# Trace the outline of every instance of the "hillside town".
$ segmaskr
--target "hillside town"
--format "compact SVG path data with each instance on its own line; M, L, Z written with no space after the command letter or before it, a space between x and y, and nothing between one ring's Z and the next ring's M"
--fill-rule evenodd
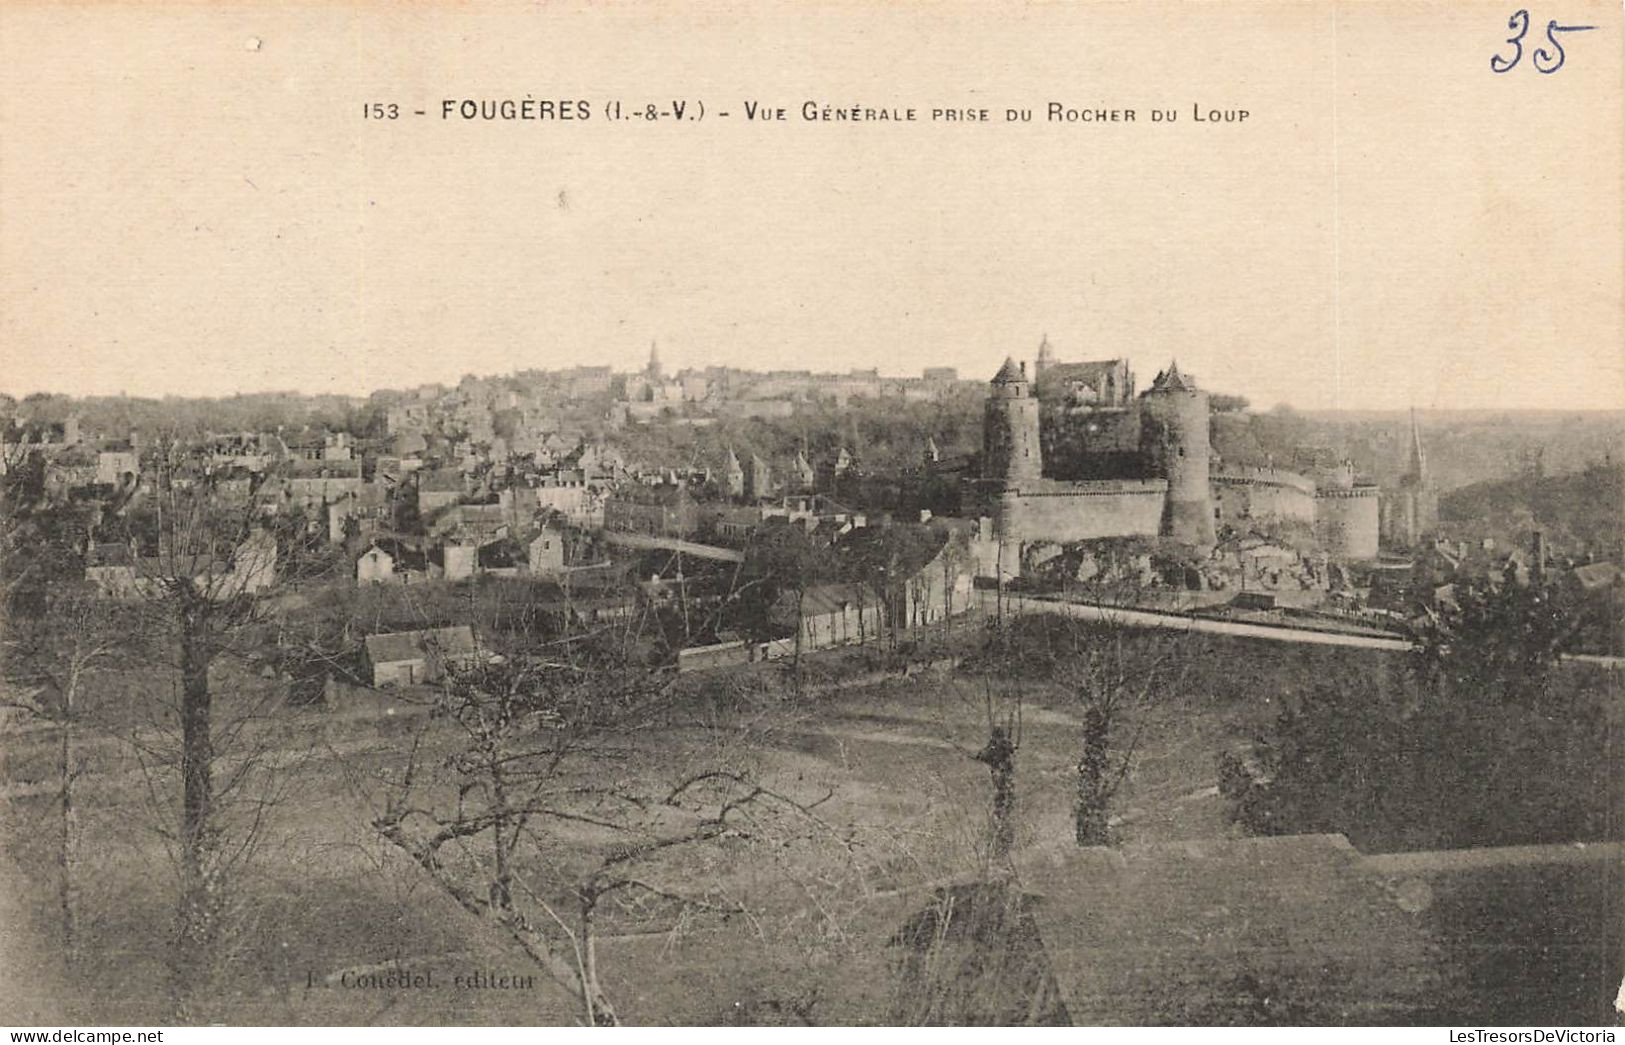
M1596 1007L1619 956L1602 937L1562 929L1608 894L1621 840L1609 744L1618 731L1620 470L1609 455L1562 474L1525 466L1472 482L1479 420L1415 411L1369 419L1256 410L1170 359L1147 381L1123 358L1068 361L1046 335L1029 358L989 358L986 375L665 369L657 347L634 373L586 365L339 398L272 394L195 402L34 396L0 401L10 860L25 871L29 931L61 948L56 993L91 1014L131 1003L93 950L127 939L154 1019L356 1020L357 988L395 982L526 983L524 996L413 993L403 1019L702 1023L1443 1022L1486 1011L1520 1023ZM1612 417L1518 437L1573 458ZM114 894L165 925L156 935L121 926L106 906ZM1512 989L1527 961L1485 962L1486 939L1502 954L1547 954L1543 973ZM1092 958L1119 947L1146 947L1142 965ZM175 871L136 874L163 850ZM305 909L304 880L323 882L323 899Z
M1031 367L1008 359L987 384L939 367L914 378L705 368L666 373L656 347L637 373L586 366L373 395L363 424L280 425L265 431L107 431L88 427L77 410L52 421L13 401L0 434L0 460L12 498L61 508L72 536L63 570L112 598L135 596L161 576L155 531L138 526L161 488L189 489L253 522L217 569L235 593L262 594L321 558L323 584L453 585L481 578L518 578L590 594L594 613L626 613L681 586L690 598L720 598L727 575L778 528L791 528L825 551L856 544L856 531L893 530L924 547L954 548L951 570L923 551L903 598L854 588L858 601L815 599L802 625L754 632L761 638L857 636L868 596L889 627L920 626L973 608L976 586L1359 634L1389 632L1432 612L1459 580L1547 575L1600 598L1619 587L1617 548L1553 546L1535 526L1510 543L1439 522L1439 498L1414 410L1406 422L1399 478L1384 489L1331 448L1289 447L1281 463L1229 462L1214 436L1236 411L1216 412L1207 391L1172 363L1140 394L1126 359L1059 363L1046 336ZM857 402L919 404L970 414L981 400L981 439L953 441L954 427L906 433L918 456L871 458L838 416ZM790 454L702 437L720 424L748 419L789 438ZM676 665L687 650L741 635L742 621L694 631L660 654ZM649 434L674 428L702 434L680 449ZM828 588L844 580L837 570L808 578Z

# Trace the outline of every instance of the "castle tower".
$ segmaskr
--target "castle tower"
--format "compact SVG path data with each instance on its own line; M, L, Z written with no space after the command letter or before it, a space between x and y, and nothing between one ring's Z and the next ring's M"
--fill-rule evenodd
M1157 377L1150 389L1141 397L1141 443L1156 472L1169 481L1160 530L1160 534L1200 548L1210 548L1217 542L1210 484L1209 396L1195 385L1195 381L1179 373L1176 362Z
M992 380L984 418L983 478L1011 487L1038 480L1042 473L1039 403L1033 396L1024 365L1019 368L1014 360L1008 358Z

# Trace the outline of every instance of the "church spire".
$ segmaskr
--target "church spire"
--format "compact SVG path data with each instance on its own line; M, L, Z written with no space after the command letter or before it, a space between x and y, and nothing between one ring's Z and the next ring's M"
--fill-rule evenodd
M663 370L659 355L657 342L651 340L649 359L646 369L647 376L654 380L660 380L663 376Z
M1426 478L1425 460L1415 408L1413 406L1410 410L1410 440L1407 476L1413 477L1418 485L1422 484Z
M1042 337L1034 363L1034 380L1042 375L1043 371L1055 362L1054 351L1046 332Z

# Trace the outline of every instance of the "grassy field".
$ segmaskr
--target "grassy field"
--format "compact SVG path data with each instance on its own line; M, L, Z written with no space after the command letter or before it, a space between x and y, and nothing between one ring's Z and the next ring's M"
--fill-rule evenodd
M691 891L725 891L743 912L720 916L660 905L619 913L605 923L599 958L606 990L625 1021L636 1023L880 1023L892 1017L900 980L886 942L934 885L976 877L985 860L990 789L988 769L971 756L986 742L989 706L1004 715L1020 705L1017 846L1023 857L1072 850L1071 789L1081 722L1067 693L1031 679L944 667L844 688L836 683L856 667L848 650L839 672L811 657L816 684L794 701L775 667L744 688L752 697L722 713L709 697L725 677L685 679L695 700L658 729L641 732L608 764L580 768L581 780L603 775L651 787L709 759L723 762L816 806L822 829L773 842L717 840L659 866L663 879ZM382 803L378 772L398 765L418 717L391 697L367 697L351 708L284 709L277 726L293 780L255 858L233 883L226 959L205 992L211 1021L244 1024L564 1023L579 1020L578 1006L500 931L462 909L368 825ZM165 949L175 901L175 878L159 828L173 815L173 790L149 792L148 777L123 744L96 741L80 789L83 829L78 961L64 962L57 920L50 737L8 746L4 896L18 918L3 918L5 961L28 975L7 981L0 1005L23 1023L162 1022L165 1014ZM1138 756L1113 805L1115 840L1129 846L1236 836L1215 788L1218 752L1245 742L1273 717L1279 700L1325 672L1370 670L1378 654L1327 649L1301 650L1217 638L1189 649L1190 667L1176 689L1145 715ZM554 829L553 860L520 869L539 892L563 905L572 876L608 851L614 840L586 826ZM434 985L414 990L347 986L359 975L392 967L430 976ZM478 971L510 986L458 985ZM1451 920L1454 934L1493 911ZM1486 976L1466 960L1461 977Z

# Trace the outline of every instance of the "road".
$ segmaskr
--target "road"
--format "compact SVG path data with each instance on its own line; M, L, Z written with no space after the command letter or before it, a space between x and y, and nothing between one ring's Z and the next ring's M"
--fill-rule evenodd
M1107 620L1127 627L1154 628L1278 641L1389 650L1408 650L1412 645L1404 639L1323 631L1202 618L1157 611L1076 603L1006 594L1003 599L1006 614L1047 613L1088 620ZM997 593L984 591L980 593L984 613L991 615L997 613Z
M659 537L615 531L604 531L604 537L609 543L625 547L648 550L654 549L674 551L700 558L736 563L743 562L744 556L741 551L671 538Z
M1267 625L1201 618L1157 611L1073 603L1008 594L1003 597L1006 614L1048 613L1088 620L1108 620L1127 627L1154 628L1286 642L1397 651L1410 650L1413 645L1405 639L1321 631L1285 626ZM1613 670L1625 669L1625 658L1576 653L1564 658ZM984 614L991 616L997 612L997 592L979 591Z

